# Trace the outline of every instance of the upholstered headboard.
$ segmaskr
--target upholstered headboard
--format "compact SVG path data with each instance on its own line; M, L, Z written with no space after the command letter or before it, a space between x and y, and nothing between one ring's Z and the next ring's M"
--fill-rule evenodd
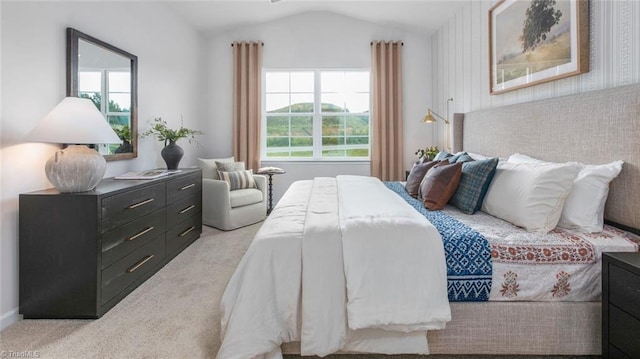
M640 84L626 86L484 110L475 111L464 114L454 113L453 128L453 149L505 158L516 152L544 160L557 162L578 161L588 164L601 164L619 160L624 160L623 172L611 184L605 211L605 219L616 224L638 230L640 226Z

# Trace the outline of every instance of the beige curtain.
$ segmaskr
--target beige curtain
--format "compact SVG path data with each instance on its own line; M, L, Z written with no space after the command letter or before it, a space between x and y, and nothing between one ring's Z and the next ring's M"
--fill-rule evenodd
M232 44L233 52L233 154L237 161L244 161L248 169L257 170L260 166L261 105L261 86L262 50L263 44L259 42L235 42Z
M385 181L391 181L404 180L403 137L402 88L402 42L372 42L372 77L373 89L372 98L373 102L372 111L371 156L371 175Z

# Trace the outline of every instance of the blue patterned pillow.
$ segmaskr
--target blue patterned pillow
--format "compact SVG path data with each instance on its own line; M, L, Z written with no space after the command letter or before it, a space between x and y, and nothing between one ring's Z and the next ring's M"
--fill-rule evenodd
M447 158L449 162L450 163L454 163L458 162L458 159L463 156L468 154L465 152L459 152L455 154L454 154Z
M435 156L433 160L437 161L441 161L447 159L453 155L451 154L445 150L442 150ZM454 163L450 161L449 161L449 163Z
M467 162L463 163L461 179L457 189L449 203L468 214L473 214L480 209L490 183L495 173L498 162L498 158L491 158L486 160Z
M455 162L470 162L475 160L471 157L471 156L466 153L462 153L464 154L459 155L456 160Z

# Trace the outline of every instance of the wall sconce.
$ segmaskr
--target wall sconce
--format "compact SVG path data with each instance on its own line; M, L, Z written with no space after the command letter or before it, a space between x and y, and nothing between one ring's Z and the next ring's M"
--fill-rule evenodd
M447 150L450 150L449 140L450 134L449 126L450 122L448 119L449 117L449 103L453 101L453 98L448 98L447 101L447 108L446 119L435 112L434 112L429 108L427 112L422 121L424 123L432 123L436 122L436 117L440 119L445 122L446 128L446 144Z
M89 148L85 145L102 143L107 144L122 142L117 135L91 100L74 97L66 97L52 110L48 113L26 137L27 141L66 144L70 146L55 152L45 165L45 174L54 187L63 193L91 191L103 177L106 170L106 159L94 149Z

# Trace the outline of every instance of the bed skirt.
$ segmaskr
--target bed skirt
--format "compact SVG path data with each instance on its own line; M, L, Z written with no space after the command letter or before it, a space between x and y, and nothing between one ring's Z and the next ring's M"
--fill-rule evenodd
M451 304L452 320L447 324L446 329L428 332L430 354L461 354L530 355L601 355L601 302L459 302ZM299 342L282 344L283 354L300 354Z

